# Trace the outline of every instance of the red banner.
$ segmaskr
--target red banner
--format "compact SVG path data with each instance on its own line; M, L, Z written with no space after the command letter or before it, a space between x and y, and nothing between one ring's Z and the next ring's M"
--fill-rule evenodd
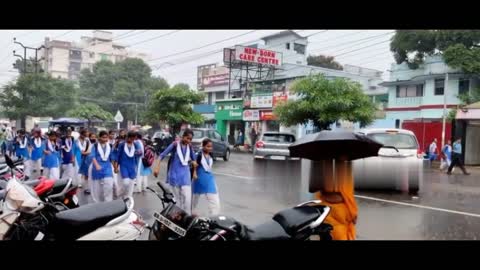
M288 95L286 94L280 93L282 94L275 94L273 95L273 99L272 106L275 107L279 104L283 102L286 102L288 99Z
M260 120L264 121L277 120L276 116L274 115L273 111L260 111Z

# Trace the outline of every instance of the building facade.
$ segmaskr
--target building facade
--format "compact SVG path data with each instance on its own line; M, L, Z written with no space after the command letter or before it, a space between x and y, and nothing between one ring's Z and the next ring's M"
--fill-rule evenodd
M328 78L347 78L361 84L365 93L371 96L374 101L386 104L388 98L386 89L380 85L382 78L382 72L355 66L345 65L343 71L330 69L307 65L307 38L301 36L292 31L282 31L284 32L262 38L263 43L247 46L253 48L270 50L282 54L282 65L273 72L268 79L252 80L247 83L243 83L232 75L227 67L217 64L198 66L198 91L207 94L203 103L219 110L219 106L214 106L219 102L238 102L239 97L243 102L242 118L234 120L243 122L228 123L224 118L218 120L216 112L216 128L222 136L235 137L239 129L245 134L246 144L251 144L248 135L254 127L259 133L267 131L276 131L289 132L301 137L307 132L307 126L284 127L279 124L273 112L275 106L283 101L294 98L290 93L290 89L295 80L314 74L322 73ZM245 78L245 74L239 76Z
M434 56L426 59L424 64L417 69L413 70L408 67L405 63L399 65L393 64L391 70L390 80L381 84L387 88L388 94L388 104L385 110L387 119L395 120L397 128L404 128L412 130L416 135L420 143L421 149L425 149L434 138L441 141L443 127L444 103L447 107L446 114L451 109L457 107L460 103L458 95L468 93L474 88L479 86L479 81L477 77L467 75L446 65L440 56ZM447 120L445 135L448 139L451 135L451 124ZM446 77L448 72L448 82Z
M93 37L82 37L79 42L74 42L46 39L44 44L45 48L40 51L40 55L43 55L44 59L41 63L44 70L54 77L58 77L66 79L78 80L81 70L87 68L92 69L95 63L102 60L109 60L115 63L123 60L127 58L139 58L145 61L149 58L146 54L126 50L126 46L115 44L112 32L98 30L93 32Z

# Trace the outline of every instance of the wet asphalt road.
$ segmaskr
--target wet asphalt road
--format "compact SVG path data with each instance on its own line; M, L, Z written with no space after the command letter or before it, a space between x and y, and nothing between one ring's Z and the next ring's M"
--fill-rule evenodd
M391 191L356 191L359 212L357 234L359 240L475 240L480 238L480 171L471 170L472 176L461 176L458 171L452 176L445 175L436 170L428 170L424 172L424 177L418 197ZM269 161L253 162L251 155L243 153L232 153L230 161L219 160L214 165L214 170L220 195L222 214L232 217L248 225L254 226L270 219L276 212L312 198L312 194L308 193L308 180L299 173L303 166L301 162ZM151 224L153 212L161 210L160 200L151 192L135 194L135 207L145 220ZM166 162L163 162L159 179L151 178L149 185L158 191L155 181L165 180ZM206 214L206 203L201 201L201 210ZM90 198L81 195L81 203Z

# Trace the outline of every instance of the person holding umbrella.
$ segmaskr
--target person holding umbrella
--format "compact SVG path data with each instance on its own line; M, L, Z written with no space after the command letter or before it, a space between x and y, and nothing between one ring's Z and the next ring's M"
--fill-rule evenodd
M310 192L315 193L315 197L320 200L322 205L328 205L331 209L330 214L326 217L325 222L333 226L332 235L333 240L356 240L356 224L358 213L358 207L354 195L354 186L352 165L350 161L353 160L373 156L377 156L379 150L383 145L369 138L362 134L352 132L340 131L321 131L321 132L305 136L293 144L289 148L291 157L307 158L312 160L310 174Z

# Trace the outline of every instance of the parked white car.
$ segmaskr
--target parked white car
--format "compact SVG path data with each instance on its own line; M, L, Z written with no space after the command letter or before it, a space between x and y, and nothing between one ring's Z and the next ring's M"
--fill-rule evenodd
M423 159L417 138L412 131L401 129L366 129L358 131L383 144L385 146L379 150L378 156L353 161L355 188L376 189L393 189L405 191L409 191L409 193L416 194L418 191L423 178Z

